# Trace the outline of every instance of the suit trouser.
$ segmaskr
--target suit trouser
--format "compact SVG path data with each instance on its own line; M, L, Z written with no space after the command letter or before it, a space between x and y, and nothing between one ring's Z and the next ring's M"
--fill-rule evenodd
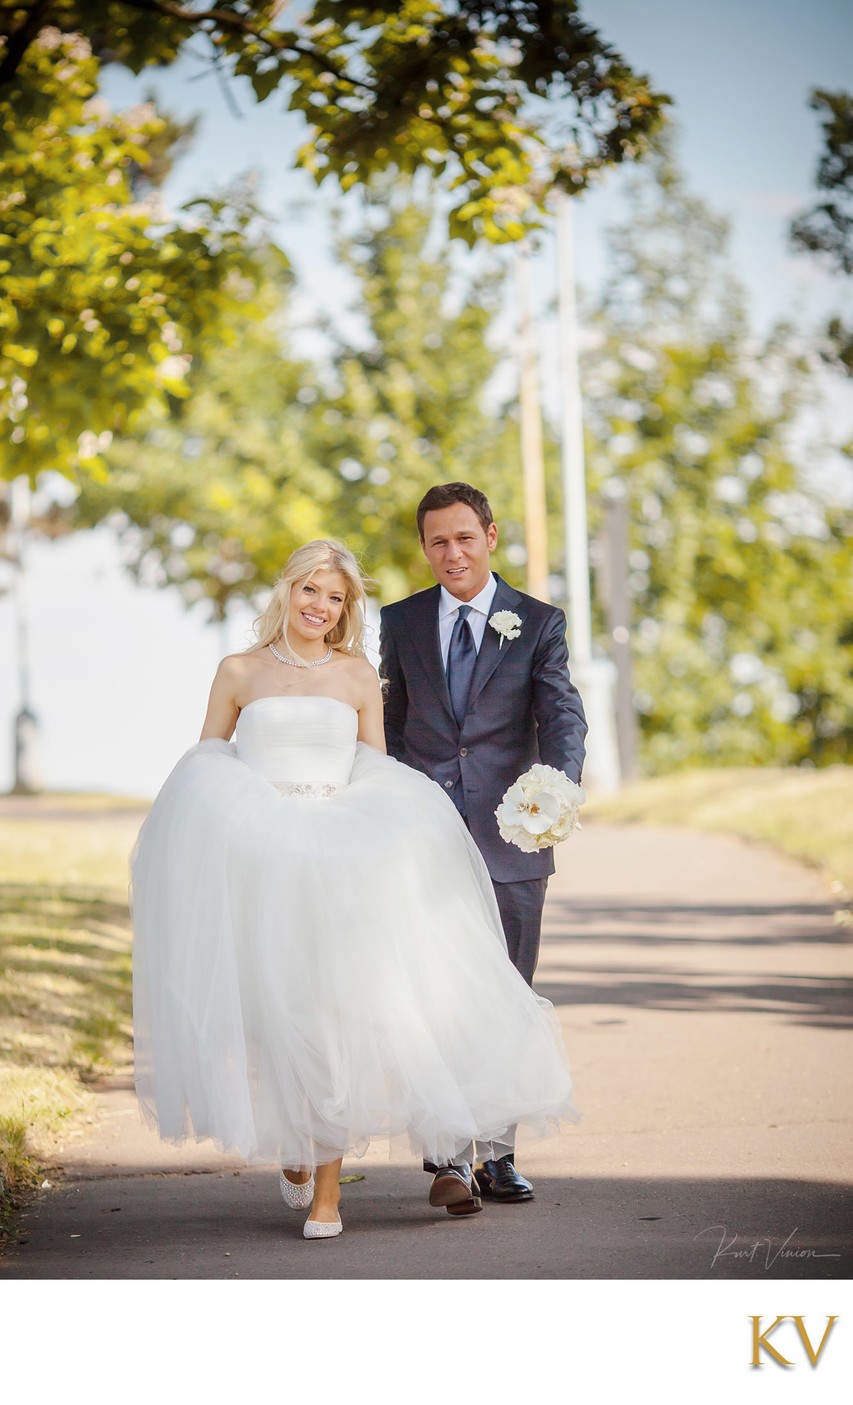
M544 877L511 883L502 883L492 880L507 943L508 953L512 962L531 987L538 958L541 933L541 927L548 877Z
M542 916L548 880L548 876L511 883L501 883L492 879L510 958L528 984L532 985L539 950ZM477 1144L476 1151L473 1142L454 1158L452 1164L472 1164L476 1156L479 1160L496 1159L514 1153L514 1127L507 1130L506 1141ZM437 1169L432 1163L424 1162L425 1170Z

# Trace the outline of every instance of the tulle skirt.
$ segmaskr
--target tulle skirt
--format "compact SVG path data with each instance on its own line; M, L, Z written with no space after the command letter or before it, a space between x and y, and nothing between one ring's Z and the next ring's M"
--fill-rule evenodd
M142 1113L167 1141L208 1138L248 1160L307 1167L365 1150L372 1138L405 1136L414 1154L444 1164L474 1139L501 1139L513 1125L540 1137L577 1118L561 1031L552 1005L529 990L508 957L494 895L482 858L450 800L430 779L360 743L350 782L331 795L283 794L239 759L234 744L213 740L192 747L171 773L143 825L131 859L135 1080Z

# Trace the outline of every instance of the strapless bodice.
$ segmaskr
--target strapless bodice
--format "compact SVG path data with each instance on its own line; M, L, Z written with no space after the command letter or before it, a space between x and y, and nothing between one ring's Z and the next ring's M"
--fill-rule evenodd
M359 716L352 706L338 699L325 696L281 695L260 698L246 705L240 712L236 730L237 753L242 761L272 784L282 788L309 787L313 790L344 785L349 781L355 756Z

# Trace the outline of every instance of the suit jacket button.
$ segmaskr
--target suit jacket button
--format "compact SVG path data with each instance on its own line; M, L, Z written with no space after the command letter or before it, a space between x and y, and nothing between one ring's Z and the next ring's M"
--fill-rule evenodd
M445 782L445 788L449 789L453 788L453 780L449 780Z
M467 756L468 752L468 747L462 747L459 752L459 756L463 757Z

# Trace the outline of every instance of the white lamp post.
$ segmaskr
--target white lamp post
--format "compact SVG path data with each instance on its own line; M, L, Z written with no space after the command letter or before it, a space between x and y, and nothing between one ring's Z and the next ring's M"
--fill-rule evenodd
M608 793L618 789L621 780L613 698L615 670L611 660L593 657L592 641L583 421L578 354L578 334L574 278L571 197L561 192L557 193L558 217L561 435L567 596L572 676L583 700L589 728L584 780L591 792Z
M525 243L517 245L516 264L519 316L519 392L524 508L527 560L527 589L531 595L547 602L549 598L549 578L544 456L536 345L533 322L529 253Z
M30 520L30 485L25 475L14 480L10 486L10 531L13 547L13 571L20 705L14 724L14 793L30 794L42 791L43 783L39 758L38 720L31 706L29 654L29 620L26 567L26 536Z

